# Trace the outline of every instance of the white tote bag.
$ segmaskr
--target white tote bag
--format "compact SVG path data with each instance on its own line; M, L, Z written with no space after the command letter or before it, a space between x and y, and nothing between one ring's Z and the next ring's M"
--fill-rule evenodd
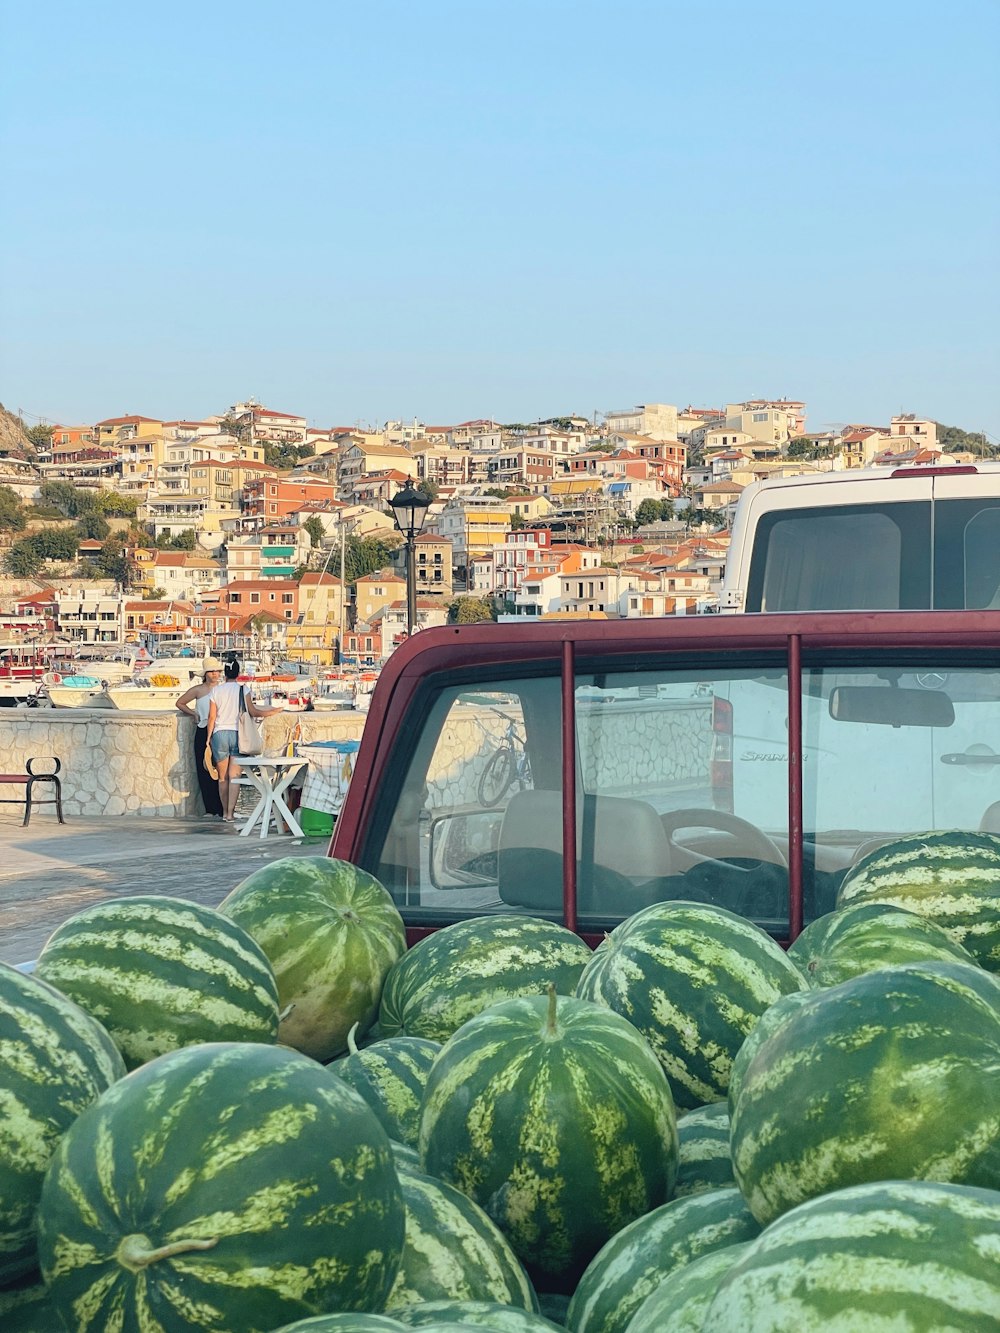
M240 756L251 757L262 754L264 747L264 740L263 729L258 719L254 718L247 710L244 695L244 687L240 687L240 706L238 720L238 742Z

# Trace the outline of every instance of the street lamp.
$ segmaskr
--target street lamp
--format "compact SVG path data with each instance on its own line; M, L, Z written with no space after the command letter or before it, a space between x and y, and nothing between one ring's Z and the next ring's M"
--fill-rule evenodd
M416 620L415 540L422 529L431 500L429 496L409 484L388 501L393 512L395 526L404 538L406 567L407 607L407 636L412 636Z

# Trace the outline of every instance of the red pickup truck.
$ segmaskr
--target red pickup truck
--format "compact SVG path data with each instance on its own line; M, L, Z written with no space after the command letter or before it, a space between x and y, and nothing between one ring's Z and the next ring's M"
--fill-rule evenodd
M393 654L376 687L353 779L331 843L331 854L371 870L391 891L413 937L467 916L514 911L543 915L594 939L646 904L668 898L712 902L753 918L782 942L794 938L808 921L832 908L840 879L857 858L883 840L934 828L1000 829L1000 614L988 611L810 613L465 626L425 630Z

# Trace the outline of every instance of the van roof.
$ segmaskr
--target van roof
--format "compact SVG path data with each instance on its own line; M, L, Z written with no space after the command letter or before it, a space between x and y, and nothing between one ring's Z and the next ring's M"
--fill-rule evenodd
M867 481L888 481L898 474L904 474L909 477L939 475L943 472L969 473L970 464L950 464L905 466L884 466L845 470L840 472L819 472L793 476L770 476L760 479L758 485L761 490L770 490L783 487L856 483ZM970 468L977 473L1000 475L1000 461L978 461Z

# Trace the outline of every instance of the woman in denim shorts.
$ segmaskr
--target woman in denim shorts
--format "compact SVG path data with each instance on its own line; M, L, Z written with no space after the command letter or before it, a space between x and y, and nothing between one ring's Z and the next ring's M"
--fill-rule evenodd
M215 686L211 693L208 720L208 735L213 757L219 776L219 788L225 822L232 823L239 788L232 780L239 777L241 772L239 764L238 722L240 707L240 693L242 689L246 709L254 718L262 718L282 710L275 708L262 708L253 701L250 691L238 682L240 667L238 661L232 660L225 665L225 682Z

